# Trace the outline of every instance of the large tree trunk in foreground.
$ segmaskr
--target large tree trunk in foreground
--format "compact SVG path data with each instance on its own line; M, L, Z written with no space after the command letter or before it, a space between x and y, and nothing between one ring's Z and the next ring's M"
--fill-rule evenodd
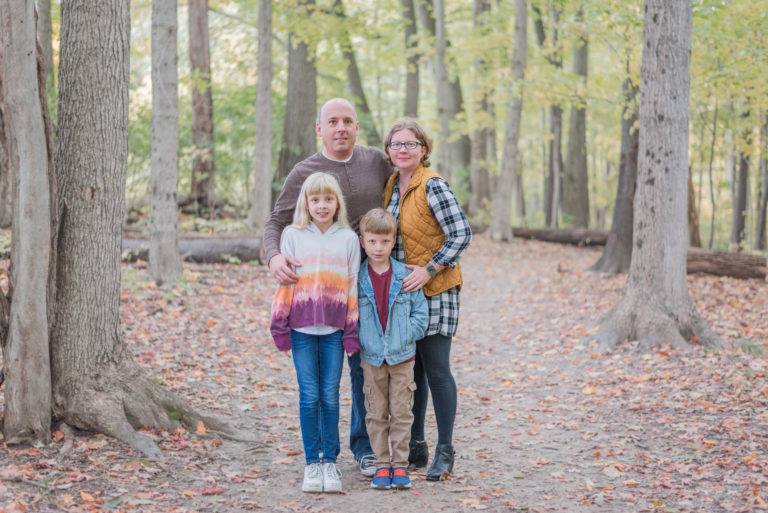
M248 216L248 225L259 231L263 230L271 212L272 178L272 113L271 106L272 60L271 53L272 23L271 0L259 0L258 37L257 93L256 100L256 121L254 157L255 164L254 175L254 185L251 198L251 205Z
M692 8L690 0L646 0L641 73L640 130L638 174L633 232L633 254L624 294L616 306L603 317L597 337L603 348L608 348L627 340L638 341L646 347L668 343L683 348L693 341L708 345L718 345L722 342L703 321L688 291L686 276L687 226L688 137Z
M150 457L160 457L161 452L150 438L135 432L143 426L173 430L180 423L193 428L201 418L181 400L148 377L133 360L122 336L119 313L121 235L128 148L128 112L130 0L102 0L95 9L92 3L84 0L71 0L62 4L59 119L55 156L62 212L59 244L57 318L52 334L51 360L54 413L77 428L103 432L122 440ZM205 425L226 429L213 419L204 419Z
M36 44L34 2L30 0L0 0L0 90L5 106L1 120L8 138L8 172L16 178L17 190L13 220L11 285L13 298L9 309L4 294L0 289L0 341L3 347L3 371L6 379L3 424L4 439L8 443L50 442L51 373L49 350L49 263L51 255L51 195L49 179L51 168L49 131L45 85L42 63Z
M507 121L502 165L496 192L493 201L493 214L491 222L491 237L495 240L512 240L511 219L513 186L516 178L518 161L518 147L522 109L522 98L527 49L527 0L515 0L515 7L514 49L512 67L513 82L510 86L510 99L508 103Z
M192 90L194 160L192 165L190 198L198 205L206 207L211 218L215 209L214 186L214 129L208 20L208 0L188 0L189 28L189 50L190 62L194 80ZM203 211L198 206L198 213Z
M151 131L150 243L152 248L149 264L150 277L160 286L172 287L181 276L182 270L178 246L178 214L177 197L178 175L178 98L177 45L177 0L152 0L152 108Z
M596 271L610 273L626 273L629 269L632 255L633 215L633 208L637 173L639 132L634 126L637 120L637 103L638 87L632 83L630 78L626 78L623 85L624 105L622 113L621 134L621 148L619 168L619 178L610 234L609 234L605 249L599 260L588 269Z

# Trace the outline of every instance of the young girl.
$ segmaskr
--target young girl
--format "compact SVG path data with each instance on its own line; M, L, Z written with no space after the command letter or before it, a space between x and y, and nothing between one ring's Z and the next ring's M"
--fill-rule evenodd
M338 425L339 419L339 389L344 351L351 355L359 350L357 334L358 307L357 300L357 277L360 261L360 249L357 236L349 227L342 193L336 179L328 173L314 173L305 180L299 195L292 224L283 231L280 253L297 258L302 264L294 269L300 278L294 285L279 285L272 306L271 333L278 349L282 351L292 350L300 393L300 422L306 461L302 490L306 492L342 492L341 474L335 462L340 449Z

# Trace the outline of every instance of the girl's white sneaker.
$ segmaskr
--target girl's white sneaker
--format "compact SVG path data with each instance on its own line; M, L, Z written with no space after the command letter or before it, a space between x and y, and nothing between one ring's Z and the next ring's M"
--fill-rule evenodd
M323 486L323 492L338 493L342 491L341 472L336 464L332 462L327 462L322 464Z
M313 463L305 467L304 476L302 487L303 492L317 493L323 491L323 479L324 471L321 467L321 463Z

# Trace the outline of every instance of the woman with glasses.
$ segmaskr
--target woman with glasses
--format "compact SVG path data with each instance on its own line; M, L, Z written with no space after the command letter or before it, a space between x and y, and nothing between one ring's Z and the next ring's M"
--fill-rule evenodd
M429 306L429 324L424 338L418 341L414 367L414 381L416 385L413 406L414 418L409 446L409 467L414 468L426 467L429 456L424 430L428 396L427 383L431 391L438 432L438 438L433 460L427 471L427 479L433 481L444 479L452 472L454 463L453 431L457 402L457 389L450 367L450 348L458 325L459 297L462 281L459 257L468 246L472 237L470 226L449 185L441 176L429 169L432 141L420 124L411 119L405 119L392 126L385 139L385 152L396 169L384 189L383 206L393 214L398 223L398 232L392 256L405 263L412 272L403 282L403 291L423 290Z

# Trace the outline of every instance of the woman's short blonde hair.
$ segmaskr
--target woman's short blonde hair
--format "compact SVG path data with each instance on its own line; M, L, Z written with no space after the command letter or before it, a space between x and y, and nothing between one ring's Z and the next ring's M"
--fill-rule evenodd
M309 195L333 193L336 196L338 206L334 216L334 221L346 228L350 227L348 220L345 202L338 182L334 176L328 173L320 172L316 172L307 177L302 186L294 213L292 227L300 229L306 228L312 220L309 212L308 199Z
M425 154L421 157L421 164L425 167L430 167L430 162L429 158L432 150L432 139L427 135L426 131L415 119L409 118L405 118L395 123L390 129L384 140L384 150L388 161L392 163L389 154L389 145L395 133L405 129L412 131L416 138L426 150Z

